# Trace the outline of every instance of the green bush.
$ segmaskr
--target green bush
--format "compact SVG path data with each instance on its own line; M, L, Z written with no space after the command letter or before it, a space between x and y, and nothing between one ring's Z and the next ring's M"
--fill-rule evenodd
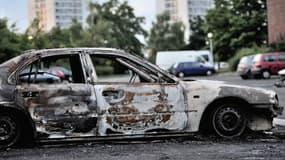
M240 59L244 56L251 55L255 54L262 53L270 51L270 48L262 46L263 47L254 46L250 48L243 48L238 51L235 55L235 56L229 59L228 62L230 66L230 70L232 71L236 71L236 69Z

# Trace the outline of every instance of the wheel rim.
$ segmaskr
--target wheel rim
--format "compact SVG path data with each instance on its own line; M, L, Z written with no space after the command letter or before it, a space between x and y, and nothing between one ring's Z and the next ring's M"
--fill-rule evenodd
M270 77L270 73L267 71L263 71L262 75L263 75L264 78L269 78Z
M208 71L205 73L209 76L210 75L212 75L212 71L208 70L210 71Z
M242 111L232 106L226 106L218 109L216 111L213 117L213 124L215 132L219 135L226 138L231 138L239 136L242 134L245 128L246 124L245 117Z
M18 134L17 125L16 123L11 117L7 116L4 116L0 117L0 144L8 145L13 144Z
M184 76L184 73L183 72L179 72L178 76L181 78L185 77Z

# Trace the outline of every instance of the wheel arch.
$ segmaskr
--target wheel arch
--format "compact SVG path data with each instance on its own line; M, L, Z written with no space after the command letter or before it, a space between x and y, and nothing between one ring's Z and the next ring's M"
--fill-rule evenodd
M250 109L248 107L247 109L245 108L251 105L245 99L238 97L229 96L227 97L223 97L216 99L208 105L204 111L200 120L199 127L199 131L203 132L208 131L210 127L209 128L210 122L209 124L210 118L214 110L218 107L219 107L219 104L225 103L234 102L242 104L241 107L242 110L245 111L246 119L248 115L246 111L249 111L250 113Z
M28 112L23 109L19 108L20 107L10 106L6 106L0 105L0 113L9 113L14 115L16 119L20 121L19 122L21 126L22 131L23 131L20 136L20 143L25 144L29 142L32 142L36 137L36 132L35 125L32 119L28 113Z

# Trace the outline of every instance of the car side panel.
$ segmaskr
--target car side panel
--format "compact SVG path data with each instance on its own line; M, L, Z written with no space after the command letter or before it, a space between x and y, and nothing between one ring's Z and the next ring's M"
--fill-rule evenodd
M145 84L95 84L95 88L98 99L99 129L99 134L101 136L114 134L119 135L127 135L151 133L159 131L180 132L184 131L187 124L188 118L187 118L185 102L182 87L175 85ZM104 93L113 91L119 91L119 94L113 96L110 94L104 97Z
M85 84L55 84L51 85L43 84L24 84L26 85L17 86L16 91L16 102L18 106L22 106L26 107L32 118L36 126L36 130L39 134L39 138L48 138L69 137L89 135L96 135L97 120L96 107L96 98L93 91L92 86Z

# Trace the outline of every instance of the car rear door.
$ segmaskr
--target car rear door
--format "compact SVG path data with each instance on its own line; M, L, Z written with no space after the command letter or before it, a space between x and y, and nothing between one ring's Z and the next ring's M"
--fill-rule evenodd
M117 56L110 56L106 55L92 54L90 58L89 58L94 66L94 69L97 74L94 84L97 100L99 120L99 128L98 130L100 135L128 135L154 133L158 133L181 132L185 129L187 121L186 108L184 101L183 91L181 87L175 83L169 83L162 84L151 80L153 75L146 74L148 69L132 62L127 59ZM106 68L109 68L111 74L107 74ZM105 70L101 66L105 66Z
M75 137L87 135L96 135L97 118L94 88L90 84L86 83L86 76L83 71L83 67L81 59L82 55L78 53L73 54L60 55L54 54L53 56L41 57L30 64L26 65L23 70L19 71L18 76L19 81L16 88L16 101L19 106L23 106L27 108L33 120L34 120L37 131L42 138L52 138ZM50 80L41 78L41 82L37 80L37 76L42 72L46 74L53 65L65 67L71 71L72 75L66 79L62 76L59 81ZM24 71L25 76L31 73L34 75L26 79L22 79L21 75Z
M264 69L270 69L268 70L272 73L270 74L277 74L277 73L279 69L279 65L278 61L277 57L278 58L276 54L274 53L270 54L268 54L264 55Z

